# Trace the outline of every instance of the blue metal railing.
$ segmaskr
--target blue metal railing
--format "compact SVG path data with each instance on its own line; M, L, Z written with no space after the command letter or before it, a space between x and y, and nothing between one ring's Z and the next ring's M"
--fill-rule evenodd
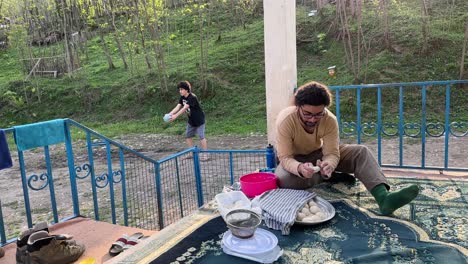
M15 151L14 128L5 129L14 163L14 167L0 171L0 180L9 178L12 184L0 184L0 245L14 241L23 226L31 227L34 223L45 220L51 223L61 222L80 216L121 225L157 230L175 222L198 208L221 191L224 185L231 185L233 181L238 181L240 176L254 171L272 163L266 161L269 150L217 150L203 151L196 148L191 148L162 159L158 159L146 156L98 133L70 119L65 119L65 143L42 147L25 151ZM85 140L73 140L72 135L85 132ZM210 161L201 161L198 156L202 152L210 157ZM67 159L66 163L60 162L66 154Z
M452 121L451 109L458 106L451 106L452 91L456 89L463 91L468 80L455 80L451 81L439 81L425 82L355 85L330 87L335 92L335 112L340 128L341 137L355 138L356 144L361 144L364 137L377 137L377 160L382 167L393 168L440 170L455 171L468 171L468 166L463 167L449 166L450 139L465 137L468 133L468 123L464 116ZM444 136L443 163L439 165L428 164L426 159L428 138L436 138ZM420 140L420 157L419 166L411 156L412 164L405 162L404 141L411 138ZM397 90L398 94L395 101L399 101L396 105L398 121L393 120L384 109L382 100L384 91ZM384 138L390 140L398 138L393 144L399 145L398 158L396 162L382 162L382 155L383 149L382 142ZM429 109L433 111L428 113L428 86L438 97L445 91L445 101L444 114L437 115L436 110ZM369 122L363 122L363 115L362 108L364 99L368 103L375 101L377 114L374 121ZM404 112L404 95L410 94L414 95L414 89L419 90L419 94L421 103L419 107L408 101L412 108L408 111ZM347 98L343 98L343 93L355 97L355 102L348 107L344 107ZM364 90L376 90L375 98L366 94L365 99L362 95ZM411 110L422 116L403 119ZM428 122L428 115L435 116L443 120ZM355 104L355 111L349 111ZM348 94L354 90L354 95ZM385 119L391 119L390 121L384 122ZM439 97L438 100L432 100L440 102ZM348 111L345 116L344 111Z

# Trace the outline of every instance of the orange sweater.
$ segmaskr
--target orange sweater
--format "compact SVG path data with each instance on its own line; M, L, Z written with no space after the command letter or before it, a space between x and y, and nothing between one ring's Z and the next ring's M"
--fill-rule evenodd
M330 163L335 170L340 158L339 147L339 131L336 116L327 109L324 116L317 123L313 133L309 133L302 127L300 119L298 115L296 106L291 106L282 110L279 114L276 123L277 132L276 137L276 148L278 156L282 166L288 171L296 175L299 175L297 168L301 163L294 159L294 155L305 155L322 148L323 156L322 160Z

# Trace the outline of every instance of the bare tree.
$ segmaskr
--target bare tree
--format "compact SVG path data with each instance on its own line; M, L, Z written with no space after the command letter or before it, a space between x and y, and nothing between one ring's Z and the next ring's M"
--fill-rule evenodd
M382 17L382 22L384 30L383 34L384 36L384 38L385 48L388 49L390 48L390 37L389 28L388 9L388 0L380 0L379 5L380 3L380 8L382 11L383 16Z
M459 78L460 80L463 79L464 73L464 63L466 51L466 47L468 42L468 21L466 24L465 22L464 39L462 51L460 67L460 71Z
M164 57L164 51L161 43L160 32L160 22L159 17L157 13L158 8L156 5L156 1L152 0L151 10L153 10L152 14L147 13L148 7L145 0L143 2L145 13L146 23L148 26L150 32L151 40L155 53L157 69L158 69L157 74L158 74L162 91L166 92L168 91L167 82L167 78L166 67Z
M102 11L102 6L94 0L92 0L94 7L95 11L95 15L94 18L96 23L98 27L98 33L103 51L106 57L108 64L109 70L112 70L116 68L113 62L113 60L108 48L107 45L105 38L105 32L107 28L108 27L106 23L101 23Z
M428 48L429 28L429 20L427 4L426 0L421 0L422 6L421 4L422 16L421 15L422 23L422 33L423 43L422 52L425 53L426 53Z
M111 26L112 24L113 31L113 35L114 39L116 42L117 47L125 69L128 69L128 63L127 65L126 55L121 43L120 36L119 37L120 32L116 25L115 20L114 1L112 0L110 0L109 4L110 8Z
M141 22L140 13L141 12L145 11L146 10L141 11L139 5L138 0L134 0L133 2L134 6L134 15L136 18L136 26L137 32L140 38L140 40L145 57L145 61L147 65L147 68L151 70L152 66L150 61L150 57L146 46L146 42L145 38L144 31L145 24Z

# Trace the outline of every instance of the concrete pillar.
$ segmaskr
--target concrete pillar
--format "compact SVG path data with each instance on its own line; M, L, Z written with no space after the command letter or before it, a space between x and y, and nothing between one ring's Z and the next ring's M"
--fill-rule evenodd
M275 124L278 113L284 108L290 105L292 98L294 89L297 85L296 50L296 15L295 0L263 0L264 12L264 29L265 63L266 95L268 142L274 145L275 141Z

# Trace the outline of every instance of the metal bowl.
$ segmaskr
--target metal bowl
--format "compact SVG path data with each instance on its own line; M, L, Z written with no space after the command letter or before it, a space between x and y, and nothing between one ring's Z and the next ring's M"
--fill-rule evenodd
M335 215L335 209L331 203L330 203L326 200L318 196L317 196L313 198L317 205L326 216L326 218L315 222L297 221L296 219L295 223L297 224L306 225L314 225L323 223L332 219Z
M235 237L244 239L249 238L253 236L257 228L261 223L261 217L256 213L252 211L244 209L236 209L227 213L225 218L227 225L231 232Z

